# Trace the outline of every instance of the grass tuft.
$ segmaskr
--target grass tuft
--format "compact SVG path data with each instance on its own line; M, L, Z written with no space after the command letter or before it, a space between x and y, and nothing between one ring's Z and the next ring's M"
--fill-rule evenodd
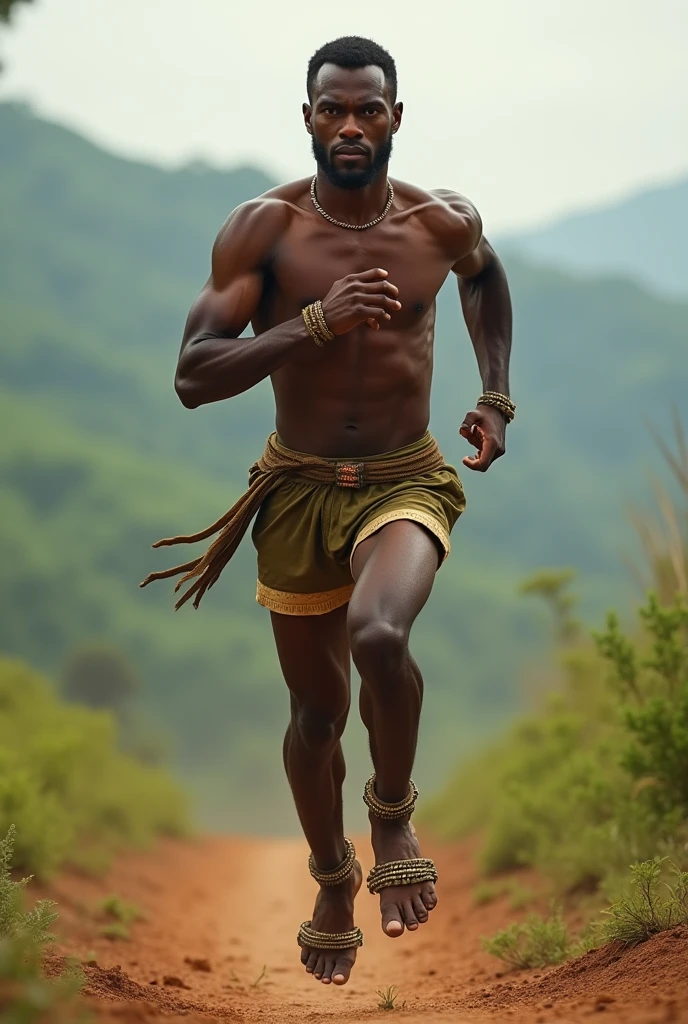
M484 950L506 963L511 969L525 969L550 965L560 963L569 955L572 945L568 930L558 908L545 918L535 914L529 915L524 922L511 924L508 928L498 932L491 938L483 938L482 942Z
M378 1008L384 1010L401 1010L405 1009L406 1005L405 1001L399 1005L397 1002L399 995L397 987L393 985L384 990L378 990L379 1001Z
M98 910L112 920L116 921L128 926L136 921L144 918L144 915L137 905L126 901L116 894L112 894L104 899L99 905Z
M613 904L605 913L608 917L604 930L605 939L622 942L626 946L638 945L657 934L680 925L688 924L688 873L670 865L674 878L673 884L661 879L663 861L653 860L634 864L631 868L631 882L629 891Z

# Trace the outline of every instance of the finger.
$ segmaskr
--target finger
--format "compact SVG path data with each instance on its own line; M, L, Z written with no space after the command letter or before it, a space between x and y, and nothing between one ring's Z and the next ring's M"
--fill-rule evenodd
M375 305L382 305L389 311L394 312L401 308L401 304L398 299L379 290L379 285L376 284L372 285L368 285L361 289L360 296L364 302Z
M459 433L473 445L479 449L482 445L482 441L483 435L482 431L475 423L471 424L464 422L459 429Z
M386 294L396 298L399 293L399 289L388 280L367 281L362 283L361 289L366 292L382 294Z
M369 318L366 322L369 327L374 330L379 330L380 325L379 325L378 321L373 318Z
M463 460L463 464L472 470L483 471L487 470L494 458L497 448L497 443L491 438L487 437L483 437L483 441L477 456L468 457Z
M361 310L361 314L367 321L373 319L379 323L381 321L387 321L391 319L390 314L385 309L378 307L364 306Z
M388 277L388 272L381 268L374 268L363 272L349 275L351 279L356 279L360 281L378 281Z

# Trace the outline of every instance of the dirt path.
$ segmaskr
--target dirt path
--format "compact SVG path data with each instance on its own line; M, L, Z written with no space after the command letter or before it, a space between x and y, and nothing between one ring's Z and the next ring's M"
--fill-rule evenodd
M394 1021L395 1014L378 1009L379 991L395 984L405 1008L395 1016L407 1024L473 1024L509 1022L575 1024L601 1012L618 1024L659 1024L688 1021L688 929L676 930L623 955L606 949L555 969L501 975L499 963L480 950L480 934L490 934L515 917L504 899L476 908L471 896L477 878L469 842L427 851L438 860L440 904L428 924L415 933L392 941L381 934L375 900L363 890L357 902L357 919L366 937L350 984L342 989L317 983L301 969L295 935L300 921L309 916L316 889L305 868L306 850L300 841L219 838L190 843L169 843L148 854L125 857L105 879L99 881L66 874L50 892L60 903L58 951L98 962L86 967L88 991L102 1019L125 1021L228 1021L274 1024ZM93 907L111 892L140 906L147 918L133 925L131 941L104 939ZM358 843L364 872L372 865L368 845Z

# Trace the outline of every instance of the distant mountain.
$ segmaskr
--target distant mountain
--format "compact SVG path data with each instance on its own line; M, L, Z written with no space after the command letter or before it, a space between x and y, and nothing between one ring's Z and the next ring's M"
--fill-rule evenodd
M688 236L688 177L680 180L640 192L618 203L574 214L532 231L505 236L499 240L500 247L544 263L586 273L621 274L651 286L663 294L688 296L688 252L685 241Z
M173 737L176 761L195 788L208 819L238 828L282 828L295 822L282 777L279 745L289 706L271 642L268 616L254 602L255 558L249 539L199 611L171 612L172 590L163 583L139 592L137 583L153 567L169 564L170 553L150 551L153 539L202 527L226 510L245 486L247 473L273 424L272 396L267 383L230 402L189 412L177 400L171 385L184 318L208 271L210 249L217 230L232 207L271 186L268 176L251 167L227 172L195 167L169 171L119 158L16 105L0 104L0 452L0 648L55 670L69 651L94 638L125 650L146 680L146 711ZM688 388L688 362L685 358L688 303L664 300L625 280L584 279L513 258L507 262L516 313L513 388L518 410L505 458L484 477L463 471L469 507L454 533L454 549L412 639L428 683L417 781L438 783L457 754L514 711L521 701L519 664L541 646L543 634L533 609L514 598L518 580L542 565L572 564L581 570L586 611L596 614L609 602L626 602L627 580L620 556L629 538L624 509L626 501L643 501L646 467L655 454L644 421L668 425L670 401L681 405ZM432 425L448 458L458 464L468 449L456 429L480 390L475 360L460 317L455 282L440 293ZM368 763L360 728L346 742L355 750L349 784L355 808Z

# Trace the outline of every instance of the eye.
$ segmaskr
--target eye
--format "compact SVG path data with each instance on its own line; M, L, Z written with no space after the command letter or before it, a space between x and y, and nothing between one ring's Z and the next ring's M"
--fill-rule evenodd
M337 108L333 107L328 107L323 109L323 113L324 113L331 116L336 116L338 112Z
M369 107L364 110L364 113L368 116L374 116L378 114L378 110L377 108Z

